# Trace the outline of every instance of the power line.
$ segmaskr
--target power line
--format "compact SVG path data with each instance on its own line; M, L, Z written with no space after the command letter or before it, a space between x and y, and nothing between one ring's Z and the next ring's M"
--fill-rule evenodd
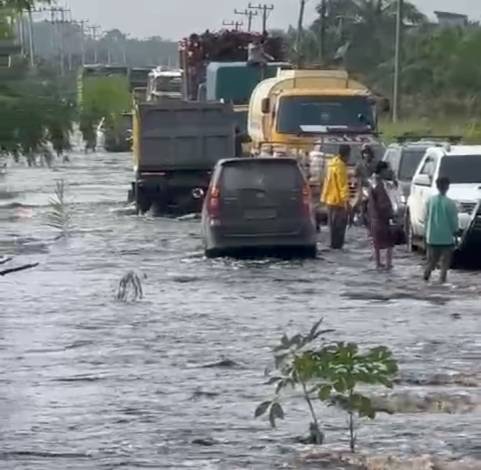
M262 32L265 34L267 31L267 21L269 12L273 11L274 9L274 5L272 4L262 4L254 5L250 3L249 4L248 9L251 10L258 11L262 11Z
M253 17L258 16L258 12L257 10L253 10L245 9L244 11L240 11L236 9L234 11L235 15L246 16L248 20L248 32L252 32L252 25Z
M235 30L235 31L239 31L241 26L243 26L243 22L241 21L223 21L223 26L233 26Z
M42 12L50 13L50 20L46 20L54 26L54 32L59 39L60 57L60 71L62 76L65 75L65 24L71 24L72 20L67 18L66 14L71 12L71 10L66 8L60 7L53 7L49 8L43 8L38 10ZM71 65L69 62L69 66L71 69Z
M100 26L96 25L92 25L87 28L90 32L94 43L94 64L98 64L98 45L97 43L98 33L100 30Z

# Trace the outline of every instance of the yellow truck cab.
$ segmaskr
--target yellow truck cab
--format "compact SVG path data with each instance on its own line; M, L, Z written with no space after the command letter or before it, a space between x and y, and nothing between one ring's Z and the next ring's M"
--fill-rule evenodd
M331 131L338 133L344 129L351 131L356 130L360 132L375 132L377 125L375 100L368 88L359 82L350 78L346 71L338 70L279 70L277 77L265 80L255 88L250 100L248 122L248 132L253 144L254 149L260 151L265 144L292 150L294 148L303 149L308 152L314 143L319 140L319 135Z

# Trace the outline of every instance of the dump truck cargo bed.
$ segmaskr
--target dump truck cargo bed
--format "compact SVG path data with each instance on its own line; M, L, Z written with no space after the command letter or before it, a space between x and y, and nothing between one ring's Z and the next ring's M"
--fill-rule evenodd
M201 103L170 100L163 103L146 103L138 105L134 132L136 135L138 148L135 149L135 166L138 172L145 172L169 170L192 170L211 169L219 159L233 157L235 152L234 135L234 119L232 106L222 103Z

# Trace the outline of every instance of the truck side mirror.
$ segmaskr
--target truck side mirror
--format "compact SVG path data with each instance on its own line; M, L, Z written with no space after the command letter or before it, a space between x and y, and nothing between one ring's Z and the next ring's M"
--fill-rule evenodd
M381 111L385 113L386 113L390 112L391 108L390 104L390 100L386 98L383 98L381 101Z
M270 99L268 98L263 98L261 104L261 110L263 114L268 114L270 111Z

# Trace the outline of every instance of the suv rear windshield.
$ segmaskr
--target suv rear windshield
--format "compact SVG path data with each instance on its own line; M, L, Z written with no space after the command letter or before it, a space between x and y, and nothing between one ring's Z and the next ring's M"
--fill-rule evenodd
M464 155L462 156L449 156L445 157L441 160L440 171L439 170L440 176L445 176L450 179L451 183L458 184L474 184L478 183L481 184L481 155Z
M398 178L402 181L408 181L412 180L419 164L423 157L427 149L404 149L402 152L402 156L400 165Z
M273 160L271 161L254 161L239 160L239 162L232 162L224 165L221 178L221 188L229 191L233 191L250 189L261 190L296 190L301 188L303 183L303 177L296 162Z

